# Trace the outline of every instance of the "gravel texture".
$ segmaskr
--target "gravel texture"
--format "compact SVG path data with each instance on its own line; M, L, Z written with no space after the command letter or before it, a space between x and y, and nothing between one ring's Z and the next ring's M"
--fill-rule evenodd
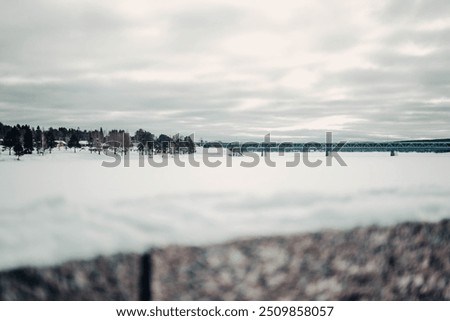
M358 228L348 231L324 231L317 233L236 241L224 244L201 247L171 246L152 250L142 255L132 254L98 258L91 261L72 261L56 267L42 268L24 268L0 272L0 300L135 300L144 299L165 300L450 300L450 220L445 220L438 223L406 223L391 227L378 227Z
M42 268L22 268L10 271L0 272L0 300L139 300L139 290L140 256L133 254L128 255L117 255L109 257L100 257L90 261L75 261L66 263L56 267Z
M359 228L346 232L328 231L305 235L256 239L206 247L170 247L157 251L153 255L154 272L152 281L153 297L157 300L446 300L450 299L450 221L446 220L437 224L415 223L408 223L388 228Z

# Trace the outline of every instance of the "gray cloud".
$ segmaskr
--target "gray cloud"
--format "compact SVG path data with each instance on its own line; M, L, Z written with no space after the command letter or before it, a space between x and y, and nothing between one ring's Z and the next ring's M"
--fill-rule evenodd
M0 121L6 123L28 123L42 126L119 127L133 131L143 126L154 132L185 133L196 132L197 136L212 139L245 139L259 137L270 131L278 140L323 139L325 130L333 130L337 137L348 139L375 139L439 137L450 136L448 128L450 103L449 25L445 19L450 12L448 1L413 1L407 5L402 1L391 0L374 4L368 1L331 1L326 5L295 0L285 5L262 3L252 5L229 1L206 6L200 2L176 2L165 4L137 0L125 5L118 1L97 1L95 5L87 1L67 2L40 0L36 1L1 1L0 9Z
M427 20L439 18L448 18L448 14L450 10L450 3L445 0L414 0L410 1L406 4L404 1L398 0L390 0L381 12L381 17L387 20Z

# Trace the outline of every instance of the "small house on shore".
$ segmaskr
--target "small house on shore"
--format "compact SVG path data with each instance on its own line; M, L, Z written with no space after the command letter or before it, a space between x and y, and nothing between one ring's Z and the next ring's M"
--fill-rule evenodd
M81 148L86 147L88 147L90 145L88 141L84 140L80 140L79 143L79 144Z
M68 145L67 144L65 141L61 140L56 140L54 141L55 145L53 145L57 148L64 148Z

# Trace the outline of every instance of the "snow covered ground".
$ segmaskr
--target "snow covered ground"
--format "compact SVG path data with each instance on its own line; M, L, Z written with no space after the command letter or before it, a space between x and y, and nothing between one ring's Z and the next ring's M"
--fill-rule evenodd
M336 163L331 167L308 168L302 163L290 169L283 164L294 155L272 156L277 162L277 168L271 168L262 163L253 169L236 166L247 157L233 158L234 167L207 168L204 164L197 168L188 165L183 168L175 166L171 157L167 168L155 168L148 165L142 168L138 166L137 155L133 153L130 167L105 168L101 166L103 160L112 161L109 157L82 151L76 152L55 150L52 154L23 156L21 161L17 161L5 151L0 154L0 269L26 265L52 264L71 259L87 258L100 254L110 254L122 251L142 251L153 245L178 244L208 244L242 237L276 235L329 228L338 229L371 224L385 225L405 221L433 221L450 217L450 154L424 154L410 153L391 158L388 153L341 153L348 166L343 168ZM324 159L322 152L313 157Z

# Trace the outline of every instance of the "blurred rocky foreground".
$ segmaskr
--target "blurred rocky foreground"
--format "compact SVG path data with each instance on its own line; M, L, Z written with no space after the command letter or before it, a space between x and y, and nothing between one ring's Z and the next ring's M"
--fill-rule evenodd
M24 268L0 272L0 300L7 300L450 300L450 219L436 223L406 223L391 227L378 227L358 228L348 231L325 231L317 233L237 241L225 244L202 247L173 246L149 251L143 254L123 254L86 261L73 261L55 267L41 268Z

